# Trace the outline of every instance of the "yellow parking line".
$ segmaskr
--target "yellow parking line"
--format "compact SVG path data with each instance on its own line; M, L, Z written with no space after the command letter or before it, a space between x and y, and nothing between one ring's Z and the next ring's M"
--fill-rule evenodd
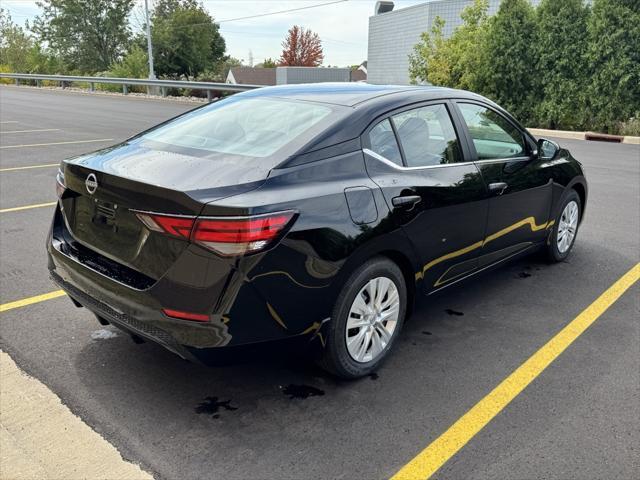
M30 205L27 206L15 207L4 209L0 209L0 213L6 213L25 210L30 209L45 207L54 206L58 202L49 202L51 203L46 203Z
M0 133L4 134L17 133L25 133L44 132L59 131L59 129L52 128L50 129L38 129L28 130L8 131L1 131Z
M626 291L640 278L640 262L617 281L596 300L497 386L497 387L481 400L392 477L392 480L412 480L429 478L463 447L534 380Z
M23 148L30 147L53 146L57 145L78 144L86 143L99 142L112 141L112 138L104 138L102 139L83 140L73 141L55 142L51 143L31 144L12 145L4 146L0 146L0 149Z
M58 290L49 293L35 296L3 304L0 304L0 312L4 312L10 310L38 303L48 300L57 298L66 295L63 290Z
M0 172L4 172L22 170L33 169L50 167L54 167L59 166L59 162L54 164L34 165L30 166L16 167L0 168Z

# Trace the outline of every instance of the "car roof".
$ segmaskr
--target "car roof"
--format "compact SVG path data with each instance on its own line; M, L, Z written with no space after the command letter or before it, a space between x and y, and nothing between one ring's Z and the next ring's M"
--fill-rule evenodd
M378 85L357 82L349 83L343 82L341 83L321 83L285 85L261 88L238 94L244 97L271 97L284 98L354 107L362 103L385 96L404 92L423 95L426 101L429 97L442 98L446 92L450 93L455 91L444 87L426 86Z

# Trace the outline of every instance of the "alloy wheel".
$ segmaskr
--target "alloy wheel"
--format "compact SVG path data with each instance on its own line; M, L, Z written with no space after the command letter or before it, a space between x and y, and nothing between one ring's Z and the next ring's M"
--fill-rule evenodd
M576 235L579 217L579 209L577 203L572 200L565 207L560 218L557 235L557 243L558 251L563 254L567 252L571 246Z
M400 299L396 285L392 280L386 277L377 277L368 281L357 294L350 309L347 320L345 336L348 351L353 360L360 363L370 362L378 358L387 349L397 325L400 308Z

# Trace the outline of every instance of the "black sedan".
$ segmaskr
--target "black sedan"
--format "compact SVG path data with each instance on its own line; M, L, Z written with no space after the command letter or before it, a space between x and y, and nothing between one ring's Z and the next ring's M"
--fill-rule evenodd
M184 358L206 362L217 349L293 338L319 345L321 366L342 377L353 378L371 373L385 359L418 300L513 257L541 249L556 263L570 254L587 200L587 184L580 163L551 140L535 140L517 121L495 103L470 92L432 87L377 86L362 84L322 84L265 88L239 94L181 115L114 147L64 161L57 176L58 203L48 241L49 270L54 281L66 291L75 304L94 312L102 324L111 323L138 338L152 339Z

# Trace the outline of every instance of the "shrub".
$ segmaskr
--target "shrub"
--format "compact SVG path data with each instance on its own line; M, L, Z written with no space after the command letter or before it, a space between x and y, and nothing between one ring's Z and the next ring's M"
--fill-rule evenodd
M148 67L148 57L146 52L139 45L134 45L126 56L122 60L112 65L109 71L97 73L97 76L123 78L147 78L149 70ZM98 89L105 91L118 92L122 91L122 85L99 84ZM129 86L129 91L133 92L146 93L146 87L137 86Z
M640 136L640 112L637 112L635 117L631 118L625 122L621 122L619 125L619 134L627 136Z

